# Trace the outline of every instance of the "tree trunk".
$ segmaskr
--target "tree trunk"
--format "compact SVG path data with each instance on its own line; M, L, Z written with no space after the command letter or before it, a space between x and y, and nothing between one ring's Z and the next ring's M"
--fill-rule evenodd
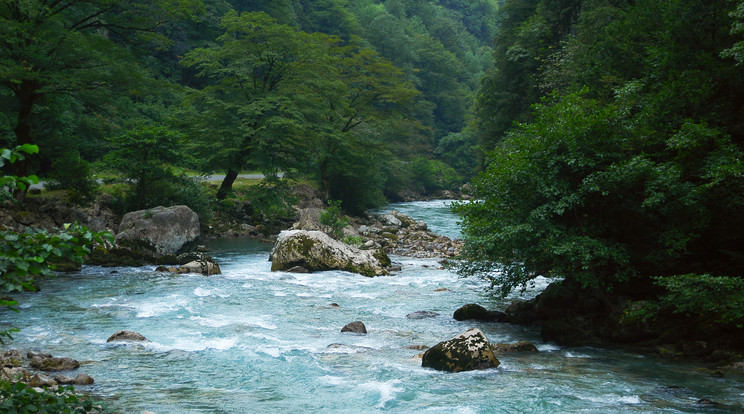
M233 184L238 176L238 171L233 170L229 169L226 174L217 193L217 199L224 200L228 194L232 191Z
M38 86L36 82L30 81L23 81L19 87L14 89L18 102L19 107L17 124L14 130L16 137L16 145L33 144L33 140L31 134L31 124L32 112L36 102L42 95L38 94ZM29 160L27 156L26 159L16 162L14 166L16 175L22 177L27 176L29 172Z

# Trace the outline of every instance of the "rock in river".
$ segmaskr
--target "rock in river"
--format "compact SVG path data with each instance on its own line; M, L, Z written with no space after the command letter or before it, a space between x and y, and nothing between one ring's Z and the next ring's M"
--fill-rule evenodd
M127 213L122 219L116 239L117 244L124 246L140 248L153 251L156 256L162 255L177 254L184 245L195 240L200 234L199 216L185 205L169 207L159 207Z
M139 333L131 331L123 330L115 333L108 338L106 342L123 341L138 341L142 342L144 341L148 341L146 337Z
M461 334L450 340L441 342L425 352L422 359L422 366L444 371L455 372L493 368L498 367L500 363L496 358L493 353L492 347L484 333L478 329L474 328Z
M270 255L272 263L272 271L288 270L296 266L300 266L311 271L342 270L369 276L384 275L388 273L383 266L382 262L375 256L380 254L359 249L333 239L325 233L318 231L293 230L281 232Z

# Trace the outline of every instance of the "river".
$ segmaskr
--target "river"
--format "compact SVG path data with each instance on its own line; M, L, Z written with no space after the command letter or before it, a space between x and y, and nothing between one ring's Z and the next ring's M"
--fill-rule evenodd
M478 280L460 279L433 260L394 257L404 270L391 276L371 278L336 271L311 274L271 273L268 258L270 246L247 240L217 240L209 244L224 273L218 276L172 275L154 272L154 268L106 268L87 266L81 271L41 282L42 293L19 295L21 313L0 311L3 320L21 330L5 348L39 348L56 356L68 356L82 361L80 370L96 378L96 384L84 389L106 399L109 407L123 413L263 413L288 412L357 413L379 412L422 413L595 413L630 412L691 413L703 410L698 400L705 397L722 405L717 408L704 408L705 412L741 412L744 408L744 376L716 378L707 368L697 363L661 360L654 357L594 348L565 348L541 341L538 330L498 323L457 322L451 314L463 304L476 302L493 309L503 309L508 301L491 298ZM541 352L500 356L500 368L453 374L424 369L412 345L433 345L473 327L481 328L492 342L533 341ZM446 202L434 201L390 206L427 222L433 230L455 237L460 232ZM138 331L151 341L141 345L105 343L110 334L123 329ZM366 324L368 335L340 333L342 326L358 319ZM431 319L409 319L405 315L422 310L439 314ZM549 282L542 279L525 296L532 297Z

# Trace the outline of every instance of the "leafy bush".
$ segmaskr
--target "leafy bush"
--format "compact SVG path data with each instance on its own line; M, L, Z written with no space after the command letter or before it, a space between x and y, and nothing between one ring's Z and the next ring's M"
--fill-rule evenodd
M30 185L38 182L38 178L35 176L22 177L2 175L0 178L0 201L12 199L13 193L18 190L23 191L27 190ZM23 144L12 149L0 148L0 168L5 167L6 163L13 163L17 161L21 161L25 159L27 155L36 154L39 150L37 145Z
M715 276L707 274L700 275L696 274L687 274L674 276L656 278L656 284L666 289L666 293L660 298L663 306L673 309L675 313L683 313L689 316L694 316L723 325L733 325L739 328L744 327L744 278Z
M462 183L462 179L453 168L441 161L437 160L431 160L421 157L412 162L411 168L414 184L427 195L441 190L453 188Z
M67 225L55 234L28 228L20 233L0 229L0 289L0 293L31 291L35 290L34 281L36 277L51 275L54 269L53 260L62 259L82 264L83 256L89 253L92 245L103 242L104 238L111 240L112 236L108 233L102 232L98 233L89 231L86 227L75 224ZM24 177L20 178L16 177L0 176L0 193L8 197L15 188L20 188L18 184L27 185L31 179ZM12 162L23 158L21 152L32 153L38 152L38 147L29 145L10 150L1 150L0 167L7 161ZM18 311L14 307L18 303L11 299L5 298L0 300L0 305ZM0 344L4 343L3 338L11 339L12 329L0 330Z
M41 413L47 414L66 413L99 413L104 411L100 404L89 397L75 394L73 387L60 387L56 390L48 390L38 391L27 385L19 382L13 383L6 381L0 381L0 412L24 414Z
M289 186L285 180L274 177L267 177L258 184L249 188L245 194L246 199L249 200L253 209L262 215L266 220L278 220L292 218L296 213L293 205L298 201L292 194Z
M155 206L161 203L158 198L162 196L162 190L171 187L167 184L176 178L170 162L177 161L182 162L185 158L180 149L181 134L162 126L142 126L131 130L120 136L111 138L111 143L115 148L104 157L104 162L110 167L122 173L130 189L124 198L126 208L134 210Z
M328 200L328 207L320 214L320 223L329 229L325 231L336 239L340 239L343 235L343 229L349 224L349 220L343 216L343 213L340 200Z
M93 198L98 186L95 179L91 178L91 170L90 165L86 160L82 159L77 151L71 151L64 154L53 162L52 171L49 177L53 180L46 186L51 189L65 189L69 190L69 198L73 203L88 204Z

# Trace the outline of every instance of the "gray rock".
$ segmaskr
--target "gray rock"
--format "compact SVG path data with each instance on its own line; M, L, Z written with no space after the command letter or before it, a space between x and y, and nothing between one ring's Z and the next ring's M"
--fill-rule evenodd
M32 387L49 387L56 386L58 383L51 378L41 373L37 373L32 376L29 381L28 385Z
M473 328L461 334L450 340L441 342L425 352L422 359L422 366L444 371L452 372L456 372L494 368L499 366L499 362L494 355L492 348L486 336L479 329Z
M205 275L212 275L221 274L221 270L219 266L213 261L203 261L193 261L185 264L178 267L169 267L168 271L172 273L183 274L191 273L195 273Z
M453 315L453 319L460 321L469 320L490 321L505 322L508 318L506 314L498 311L490 311L477 304L467 304L456 310Z
M139 333L131 331L126 330L122 330L117 332L109 337L106 342L123 341L137 341L141 342L148 341L146 337L145 337Z
M395 215L391 214L386 214L381 217L381 218L385 223L395 227L401 227L402 223Z
M287 270L287 272L294 273L299 273L304 274L311 273L311 271L301 266L296 266Z
M30 363L30 367L45 371L65 371L77 369L80 365L79 362L71 358L64 357L60 358L56 357L46 358L39 356L34 356Z
M388 274L380 260L374 255L379 254L362 250L333 239L325 233L316 231L292 230L281 232L270 255L272 263L271 271L281 271L290 269L296 266L301 266L311 271L340 270L361 274L365 276L374 276Z
M94 379L88 375L83 373L79 373L74 380L73 384L76 385L91 385L94 383Z
M23 382L27 382L31 374L27 369L21 367L17 367L9 368L8 367L0 369L0 378L13 382L19 381Z
M321 224L320 219L321 214L324 210L320 208L305 208L299 210L299 220L293 224L292 229L298 230L319 231L324 230L324 226Z
M366 326L365 326L363 322L359 321L355 321L348 324L344 326L341 330L341 332L348 332L362 334L367 334Z
M411 319L420 319L433 318L439 315L438 313L427 311L417 311L406 315L406 318Z
M176 254L185 245L193 241L200 235L199 220L198 215L186 206L181 206L166 207L159 207L127 213L123 218L116 236L116 241L119 245L141 249L150 250L157 255Z
M65 375L59 374L53 376L54 382L55 380L58 384L67 385L71 385L74 383L75 379L71 377Z
M532 343L528 341L520 341L512 344L500 343L492 344L492 349L495 354L499 354L519 352L539 352L536 346Z

